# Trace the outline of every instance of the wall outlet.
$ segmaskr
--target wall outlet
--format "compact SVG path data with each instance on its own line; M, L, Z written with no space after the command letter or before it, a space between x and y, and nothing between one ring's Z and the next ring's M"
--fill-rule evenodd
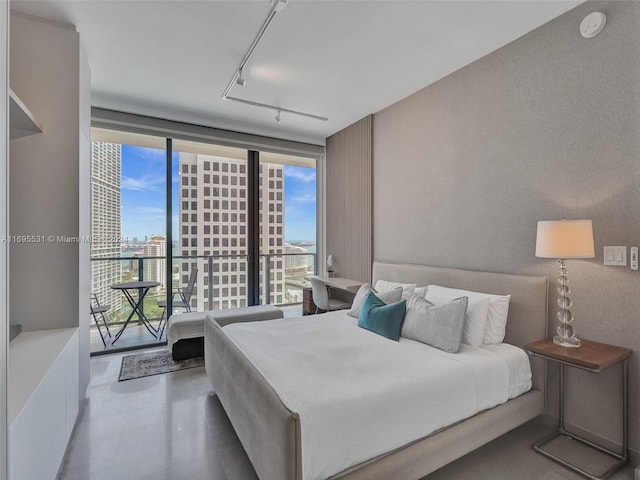
M635 247L635 246L630 248L630 266L631 270L638 270L638 247Z

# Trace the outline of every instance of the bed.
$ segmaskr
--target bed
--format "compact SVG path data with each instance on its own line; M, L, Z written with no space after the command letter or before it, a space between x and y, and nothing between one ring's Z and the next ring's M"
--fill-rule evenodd
M398 344L372 334L366 337L341 311L312 318L279 320L222 327L209 317L205 323L205 362L207 374L240 440L261 480L374 479L418 479L544 412L544 366L534 358L531 368L531 389L524 393L519 390L517 379L499 385L492 377L494 370L474 367L481 356L485 363L506 364L500 356L511 356L508 346L485 349L468 348L456 356L435 350L427 351L405 341ZM380 279L424 285L432 284L496 294L512 294L505 343L518 347L546 335L547 315L547 278L394 263L377 261L373 266L373 281ZM406 369L386 386L379 386L375 376L386 368L387 359L396 357L406 365L422 362L435 366L453 364L450 383L437 380L437 388L428 388L429 374ZM412 398L418 395L429 408L439 408L439 393L455 386L463 386L455 405L445 405L427 427L397 413L410 411ZM370 343L381 353L377 359L368 358L375 375L368 379L358 355L360 342ZM288 369L295 364L299 367L318 365L323 367L308 378L296 378ZM321 349L304 343L305 332L318 345L327 346L324 358ZM377 385L370 395L358 388L359 384ZM446 417L452 410L459 410L462 420ZM314 404L309 403L309 397L318 397ZM329 385L331 377L337 380L334 386ZM349 361L339 355L353 355ZM291 337L299 330L303 332L297 337Z

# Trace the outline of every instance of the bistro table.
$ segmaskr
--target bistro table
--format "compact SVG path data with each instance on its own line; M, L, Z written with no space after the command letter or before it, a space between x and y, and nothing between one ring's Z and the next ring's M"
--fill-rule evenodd
M151 324L145 315L142 308L144 298L150 289L159 286L160 282L150 281L135 281L133 282L119 283L111 286L112 289L117 290L121 290L123 294L132 308L132 311L123 325L115 335L113 340L112 345L118 340L130 322L134 314L138 314L139 319L153 336L157 338L157 331ZM139 292L137 301L132 295L131 291L136 290Z

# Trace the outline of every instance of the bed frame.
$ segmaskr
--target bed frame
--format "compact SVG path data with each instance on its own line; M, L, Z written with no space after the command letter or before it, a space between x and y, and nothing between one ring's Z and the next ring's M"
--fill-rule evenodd
M223 329L209 316L205 322L205 364L207 374L248 456L261 480L302 480L302 471L299 415L284 405L276 393L237 347L228 340ZM532 359L533 386L530 391L499 406L479 413L472 417L390 452L348 469L332 477L331 480L416 480L487 443L544 412L544 364L538 359ZM373 282L379 279L423 285L433 284L496 294L512 294L505 342L521 347L531 341L546 337L548 284L547 277L526 276L377 261L373 265Z

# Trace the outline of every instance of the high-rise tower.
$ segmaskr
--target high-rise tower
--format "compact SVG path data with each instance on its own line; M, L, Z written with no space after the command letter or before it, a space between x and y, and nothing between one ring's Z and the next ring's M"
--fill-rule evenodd
M90 254L92 258L98 258L121 257L121 191L121 145L107 142L92 141L91 170L91 231L92 241L90 247ZM121 282L122 271L121 262L111 260L99 261L93 260L91 264L91 292L97 294L102 304L108 304L116 311L120 309L122 302L122 296L120 292L109 288L115 283Z
M247 161L210 155L181 152L179 158L180 186L179 213L180 256L200 257L180 261L180 286L186 286L191 268L198 267L197 287L192 298L192 306L200 310L209 310L244 306L247 302L247 256L248 252L247 235ZM274 254L269 258L270 280L269 290L270 298L266 300L267 290L264 279L260 281L262 303L284 303L284 258L276 254L284 254L284 198L283 165L262 163L260 167L260 224L261 254ZM209 267L211 267L211 290L213 302L210 306L208 301L209 283ZM264 273L266 257L261 255L260 260Z

